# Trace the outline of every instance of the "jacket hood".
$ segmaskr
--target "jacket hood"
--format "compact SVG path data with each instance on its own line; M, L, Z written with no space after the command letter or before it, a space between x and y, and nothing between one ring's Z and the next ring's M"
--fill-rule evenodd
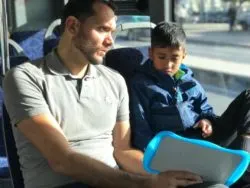
M136 72L139 72L148 76L154 77L156 79L160 79L160 80L164 77L165 80L167 76L173 79L173 77L171 76L169 76L159 71L154 68L152 60L148 59L140 66L136 69ZM183 77L182 75L180 79L181 80L189 80L193 77L193 73L192 70L185 65L183 64L181 64L180 68L184 73Z

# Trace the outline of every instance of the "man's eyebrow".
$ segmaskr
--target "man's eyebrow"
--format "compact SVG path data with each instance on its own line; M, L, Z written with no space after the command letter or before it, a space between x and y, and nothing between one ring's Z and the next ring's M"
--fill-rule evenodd
M105 25L99 25L99 27L103 27L105 30L109 30L113 32L117 29L112 27L113 26Z

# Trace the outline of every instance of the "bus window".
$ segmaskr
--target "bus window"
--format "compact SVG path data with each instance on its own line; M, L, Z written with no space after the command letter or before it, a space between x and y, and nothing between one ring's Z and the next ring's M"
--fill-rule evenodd
M235 96L239 94L243 90L249 88L250 84L250 77L249 73L250 67L250 56L248 55L250 48L250 44L249 40L250 36L249 30L245 32L246 28L242 27L242 22L238 21L237 11L243 11L247 14L250 10L246 3L241 4L231 3L234 1L224 1L220 0L216 1L209 0L205 1L198 1L190 0L186 1L182 0L177 0L175 6L175 20L181 24L185 30L187 35L187 49L188 55L185 61L185 64L192 68L195 76L201 83L207 92L209 101L218 115L222 113ZM235 15L231 15L228 10L232 7L236 11ZM231 23L233 27L229 27Z
M117 26L118 30L116 35L115 46L116 48L125 47L132 47L149 46L150 42L150 34L152 25L150 25L150 18L149 16L135 15L119 15L117 21ZM120 26L122 29L122 31L119 31Z
M16 31L17 30L38 30L42 28L46 28L53 20L57 19L60 15L60 13L64 3L64 0L55 0L57 1L46 0L40 1L42 0L11 0L8 5L9 5L9 15L12 25L11 27Z

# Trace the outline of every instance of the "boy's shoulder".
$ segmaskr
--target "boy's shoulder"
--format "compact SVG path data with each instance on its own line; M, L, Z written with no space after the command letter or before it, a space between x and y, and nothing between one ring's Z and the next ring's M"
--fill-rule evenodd
M150 77L146 75L141 72L136 72L131 79L131 83L134 84L143 84L151 82L153 82L153 79Z

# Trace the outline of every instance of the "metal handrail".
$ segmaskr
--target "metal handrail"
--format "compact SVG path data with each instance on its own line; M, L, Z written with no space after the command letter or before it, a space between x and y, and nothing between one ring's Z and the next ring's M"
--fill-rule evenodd
M1 0L1 4L2 6L0 12L1 10L1 20L2 24L1 31L1 40L2 38L1 45L1 50L2 56L1 60L2 66L2 76L4 76L6 72L10 69L9 54L8 34L8 26L7 15L6 0Z
M19 55L24 53L24 50L23 49L18 43L11 39L8 39L8 44L12 46L13 48L14 46L14 48L18 54Z
M61 19L57 19L53 21L49 26L45 34L45 40L52 36L53 32L56 27L61 25Z
M154 23L150 22L127 22L129 23L124 23L120 25L117 26L116 31L117 32L126 30L130 29L143 28L149 28L153 29L156 25Z

